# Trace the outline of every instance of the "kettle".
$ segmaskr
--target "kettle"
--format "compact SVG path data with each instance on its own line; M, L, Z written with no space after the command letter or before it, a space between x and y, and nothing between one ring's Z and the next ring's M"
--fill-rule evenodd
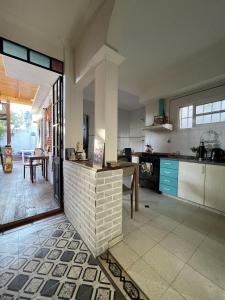
M224 150L220 148L213 148L211 152L211 157L209 158L213 161L220 161L224 159L224 154L225 156Z

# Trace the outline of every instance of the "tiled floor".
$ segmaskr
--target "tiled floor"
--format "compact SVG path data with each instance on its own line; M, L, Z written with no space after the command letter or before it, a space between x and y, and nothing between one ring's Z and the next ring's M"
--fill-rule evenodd
M51 218L46 221L40 221L32 225L27 226L22 229L0 235L0 300L22 299L26 300L31 299L66 299L89 300L122 300L123 298L119 292L115 290L103 273L97 261L91 254L81 239L79 235L68 221L65 216Z
M124 200L123 221L123 228L124 240L110 249L111 253L114 257L145 294L152 300L157 299L165 299L169 300L184 299L199 299L203 300L212 299L214 300L225 299L225 217L187 203L182 202L166 196L156 194L146 189L140 189L140 211L135 213L133 221L130 218L130 210L129 201ZM144 207L149 204L149 208Z
M49 181L45 181L42 176L40 168L37 168L37 180L33 183L31 183L29 175L29 168L26 168L26 179L23 178L23 166L21 162L14 162L13 172L9 174L5 174L0 167L0 182L1 186L0 191L0 224L5 224L17 220L32 216L48 211L59 208L58 204L55 201L53 195L53 187Z

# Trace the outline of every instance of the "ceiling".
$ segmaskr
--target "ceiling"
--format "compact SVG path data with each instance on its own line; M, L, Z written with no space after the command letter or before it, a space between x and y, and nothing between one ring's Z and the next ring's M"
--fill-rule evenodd
M38 111L42 105L44 101L51 91L53 83L55 82L59 75L53 72L27 63L4 55L4 61L5 69L7 76L15 78L15 80L21 80L25 82L31 86L38 86L38 90L35 91L34 100L33 105L32 103L32 108L34 112Z
M40 0L36 1L28 0L0 0L0 16L2 20L20 25L23 27L27 27L31 29L36 33L55 43L63 43L68 40L75 42L79 36L83 29L98 7L102 4L104 0L51 0ZM17 30L18 27L14 29Z
M118 91L118 106L119 108L124 110L131 111L143 107L144 105L139 103L139 99L138 96L136 96L120 89ZM84 99L91 101L94 101L95 94L94 85L94 81L88 85L84 90Z
M19 77L14 76L14 74L6 72L8 71L6 64L5 57L2 55L0 55L0 100L8 100L12 102L17 103L23 104L32 105L32 101L35 97L38 90L39 86L35 83L28 82Z
M191 80L186 80L184 72L192 71L190 62L194 61L197 56L199 61L205 59L207 64L207 58L202 55L203 51L223 41L225 37L225 20L224 16L225 6L225 0L219 0L214 1L208 0L173 0L169 1L161 0L144 0L140 1L132 0L116 0L109 27L107 39L108 44L119 51L126 59L120 67L120 88L139 96L141 100L156 96L160 97L163 92L163 85L165 82L168 86L167 91L173 92L174 86L174 82L176 79L176 88L183 88L190 84ZM200 80L193 71L191 75L196 78L194 83L198 84ZM185 71L180 67L185 63Z

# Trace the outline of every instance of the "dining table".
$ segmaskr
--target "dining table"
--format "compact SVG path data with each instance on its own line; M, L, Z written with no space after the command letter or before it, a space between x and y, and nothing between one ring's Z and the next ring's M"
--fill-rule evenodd
M34 162L37 161L41 161L43 162L42 167L43 167L42 172L42 174L46 181L48 181L48 166L49 156L41 155L25 155L26 159L29 161L30 167L30 179L33 184L34 180L34 171L33 167L35 166Z

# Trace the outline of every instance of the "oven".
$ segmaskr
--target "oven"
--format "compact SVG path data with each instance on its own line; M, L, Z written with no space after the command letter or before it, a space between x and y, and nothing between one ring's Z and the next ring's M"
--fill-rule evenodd
M157 192L158 193L160 193L159 188L160 165L160 157L156 155L149 155L146 157L140 157L139 160L139 181L140 187L145 187L153 190Z

